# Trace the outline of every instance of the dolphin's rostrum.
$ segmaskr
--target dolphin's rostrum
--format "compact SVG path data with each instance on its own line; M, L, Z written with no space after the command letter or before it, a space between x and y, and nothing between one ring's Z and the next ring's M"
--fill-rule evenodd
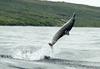
M60 30L58 30L56 34L54 36L51 43L49 43L49 44L52 49L53 46L58 40L59 39L66 34L67 35L69 35L69 32L72 28L75 22L75 18L76 14L74 12L72 16L68 21L69 22L67 22L62 26Z

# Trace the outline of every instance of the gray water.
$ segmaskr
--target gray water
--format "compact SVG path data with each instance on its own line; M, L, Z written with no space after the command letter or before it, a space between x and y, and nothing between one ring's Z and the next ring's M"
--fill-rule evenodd
M53 53L51 50L48 44L48 42L50 42L53 36L60 27L41 27L23 26L0 26L0 69L100 69L100 28L96 28L76 27L71 30L69 36L66 35L59 40L54 46ZM43 59L44 55L51 56L51 59Z

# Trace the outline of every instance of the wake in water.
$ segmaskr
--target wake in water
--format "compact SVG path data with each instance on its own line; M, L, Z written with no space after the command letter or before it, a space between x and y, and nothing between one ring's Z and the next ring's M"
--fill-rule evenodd
M20 68L23 68L23 69L28 69L22 66L20 66L20 62L23 64L23 63L27 63L28 62L28 64L31 64L29 62L33 62L32 64L34 65L34 61L36 65L38 63L39 65L42 65L43 64L46 65L46 66L53 65L54 66L54 65L60 65L58 66L59 67L59 66L66 66L66 67L71 67L67 69L71 69L72 66L72 69L74 68L74 69L100 69L100 62L88 62L88 61L79 61L77 60L76 62L75 60L66 60L66 59L59 59L59 58L50 58L50 59L39 59L39 60L23 60L23 59L14 58L9 55L3 55L2 58L8 58L11 59L12 62L7 62L7 65L9 65L9 67L12 67L12 68L19 68L20 69ZM10 56L10 57L3 57L3 56ZM12 64L12 62L16 64ZM7 59L4 59L8 61ZM16 63L18 63L18 65ZM12 60L12 59L14 59ZM17 62L15 63L15 62ZM38 67L39 67L39 66ZM40 68L41 68L41 67Z

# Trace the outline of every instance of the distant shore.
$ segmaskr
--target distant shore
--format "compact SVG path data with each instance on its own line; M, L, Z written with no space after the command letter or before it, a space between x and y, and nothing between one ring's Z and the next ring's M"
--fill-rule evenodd
M56 2L44 1L26 0L10 0L12 1L6 0L0 0L0 25L5 26L61 26L69 19L73 12L76 12L77 15L76 20L75 27L100 27L100 7L95 7L84 5L76 4L61 2Z

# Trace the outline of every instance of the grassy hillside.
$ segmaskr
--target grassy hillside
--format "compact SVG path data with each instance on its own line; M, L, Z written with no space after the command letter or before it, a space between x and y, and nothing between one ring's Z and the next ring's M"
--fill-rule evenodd
M36 0L0 0L0 25L25 25L42 26L59 26L63 24L63 23L67 21L74 11L75 12L77 13L77 20L75 24L75 26L84 26L89 27L87 26L92 27L90 26L95 27L100 27L100 8L98 7L94 7L83 5L81 5L68 3L61 2L63 3L57 2L42 1Z

